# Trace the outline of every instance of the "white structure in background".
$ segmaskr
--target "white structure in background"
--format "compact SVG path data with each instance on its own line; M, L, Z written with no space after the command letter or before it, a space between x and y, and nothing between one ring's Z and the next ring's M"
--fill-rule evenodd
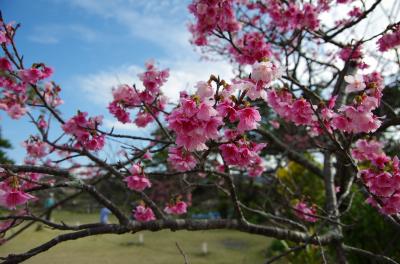
M139 233L138 242L141 246L142 245L144 244L144 237L143 233Z
M208 254L208 243L207 242L203 242L201 248L203 254L206 255Z

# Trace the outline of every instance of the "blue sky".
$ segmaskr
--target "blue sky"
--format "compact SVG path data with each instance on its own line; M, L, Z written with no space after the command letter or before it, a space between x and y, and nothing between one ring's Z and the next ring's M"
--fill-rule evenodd
M146 60L155 59L162 68L170 68L170 77L163 91L173 100L177 98L180 90L191 89L196 81L207 79L211 73L220 75L227 79L232 76L232 70L228 64L222 61L212 62L200 60L200 56L189 43L190 36L186 28L190 16L187 10L188 0L40 0L32 1L16 0L10 1L0 0L0 7L6 21L15 21L22 24L17 37L17 45L24 56L26 65L36 62L43 62L53 67L55 71L53 78L63 88L62 97L65 102L61 109L65 118L69 117L75 113L77 109L88 111L91 115L102 114L106 117L104 125L109 128L114 126L122 132L133 134L142 134L147 132L132 125L124 126L117 124L105 109L111 97L111 88L120 83L139 83L136 75L143 70L143 66ZM12 158L19 162L24 158L24 150L19 144L35 131L25 118L16 121L10 120L4 112L0 112L3 137L10 139L15 148L8 152Z

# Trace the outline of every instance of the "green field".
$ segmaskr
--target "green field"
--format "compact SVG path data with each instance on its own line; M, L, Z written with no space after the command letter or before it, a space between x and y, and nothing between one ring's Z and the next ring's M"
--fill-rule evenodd
M185 263L175 244L177 242L187 255L191 264L220 263L264 263L266 250L270 240L264 237L233 231L217 230L215 231L198 231L194 232L184 231L173 232L169 231L149 232L141 232L144 236L144 245L139 245L138 240L139 234L109 235L100 235L62 243L45 252L26 261L25 263L39 264L76 263L93 263L97 264L110 263L125 263L152 264ZM21 253L50 239L61 232L46 228L36 232L37 224L12 240L0 246L0 256L5 256L10 253ZM90 221L97 221L98 215L90 214L75 214L64 212L56 212L53 216L55 221L62 219L69 223L86 223ZM209 253L205 256L201 250L203 241L207 243Z

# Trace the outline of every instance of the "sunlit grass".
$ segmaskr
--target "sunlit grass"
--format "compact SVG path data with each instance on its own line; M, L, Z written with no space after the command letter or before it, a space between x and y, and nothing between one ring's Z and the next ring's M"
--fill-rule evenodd
M175 244L177 242L188 256L191 263L231 263L263 263L266 250L270 240L265 237L227 230L205 231L182 231L172 232L167 230L156 232L141 232L144 236L144 245L139 245L139 234L109 235L100 235L62 243L48 251L26 261L26 263L36 263L40 264L53 263L94 263L98 264L107 263L138 263L143 264L152 263L185 263ZM36 232L36 224L16 238L1 246L0 247L0 255L4 256L10 253L20 253L49 240L61 232L45 228ZM71 224L97 221L99 215L91 214L78 214L61 211L53 215L55 221L62 219ZM209 254L205 255L201 252L203 242L207 242Z

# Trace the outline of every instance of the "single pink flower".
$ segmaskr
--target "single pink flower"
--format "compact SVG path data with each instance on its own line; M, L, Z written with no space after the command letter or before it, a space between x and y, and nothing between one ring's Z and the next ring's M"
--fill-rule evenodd
M4 193L0 195L0 205L9 209L14 209L19 205L25 204L28 200L32 199L36 198L35 197L31 195L20 190L15 189L11 189L4 192Z
M297 216L299 218L308 222L312 222L313 223L317 221L318 219L312 216L316 214L316 210L314 207L310 207L304 202L299 202L294 206L295 212L295 213Z
M168 160L168 161L175 170L185 172L183 171L188 171L196 167L197 161L193 155L190 152L186 151L181 147L172 147L169 149Z
M178 201L178 202L174 204L170 204L165 207L164 212L166 212L168 214L173 214L178 215L185 214L187 211L187 205L186 203L182 201Z
M197 92L196 93L202 100L205 99L212 97L214 94L214 93L213 89L209 83L202 81L201 81L197 83L195 87L197 88Z
M238 111L237 113L239 120L238 128L239 132L244 132L244 131L256 129L258 125L258 122L261 121L261 117L256 107L247 107Z
M344 77L344 79L348 84L345 89L346 93L349 93L363 91L366 87L364 80L362 75L357 75L351 76L353 75L348 75Z
M151 208L142 205L138 205L133 211L134 216L137 221L142 222L146 222L156 220L155 216Z
M123 180L127 183L128 188L134 190L138 191L142 191L146 189L146 188L150 188L152 185L149 179L146 177L144 176L132 175L127 177Z

